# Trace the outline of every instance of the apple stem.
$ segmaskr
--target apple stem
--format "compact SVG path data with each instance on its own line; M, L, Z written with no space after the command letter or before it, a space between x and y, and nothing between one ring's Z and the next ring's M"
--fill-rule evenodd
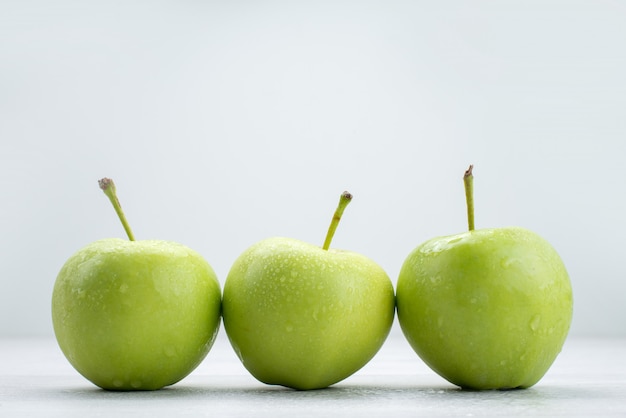
M328 250L331 242L341 218L343 213L345 209L352 199L352 196L349 192L345 191L341 194L338 205L335 211L327 233L323 247L324 250Z
M463 179L464 181L465 194L466 198L467 211L468 227L469 231L473 231L475 229L474 222L474 211L473 188L473 165L470 165L468 169L465 171Z
M112 179L108 178L103 178L98 181L99 187L103 190L105 194L109 199L113 206L119 218L130 241L135 241L135 239L129 224L122 209L119 201L117 197L115 185Z

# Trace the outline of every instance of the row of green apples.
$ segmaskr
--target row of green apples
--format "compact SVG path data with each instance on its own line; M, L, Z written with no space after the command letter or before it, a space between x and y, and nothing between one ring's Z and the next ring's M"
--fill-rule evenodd
M404 335L417 354L432 369L453 384L470 389L499 389L526 388L540 381L560 352L570 327L573 305L571 284L564 263L551 245L538 235L526 229L514 227L475 230L473 218L473 176L471 165L464 177L468 214L468 231L452 236L438 237L419 245L406 259L400 271L395 291L390 278L378 264L359 253L330 249L330 243L343 212L353 196L343 192L322 247L287 238L270 238L252 245L236 259L224 283L223 295L214 271L201 255L181 244L153 240L135 241L117 198L114 182L105 178L98 182L117 212L130 240L102 239L80 249L63 266L56 279L52 297L52 316L55 335L63 353L78 372L101 388L112 390L154 390L176 383L193 371L208 354L222 322L233 349L247 370L260 381L302 390L323 388L339 382L363 367L379 350L389 334L396 312Z

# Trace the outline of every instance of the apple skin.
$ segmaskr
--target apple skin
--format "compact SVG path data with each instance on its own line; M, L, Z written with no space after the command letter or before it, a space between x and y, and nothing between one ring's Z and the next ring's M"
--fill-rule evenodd
M224 285L223 310L224 327L232 346L246 369L261 382L303 390L325 388L346 378L362 367L376 354L388 335L395 315L395 300L393 286L385 271L372 260L358 253L321 248L298 240L276 237L258 242L242 253L232 266Z
M52 299L52 317L55 334L61 350L76 370L97 386L110 390L154 390L176 383L195 369L208 353L216 337L220 323L221 292L219 282L209 264L196 252L180 244L163 241L130 241L119 239L104 239L87 245L70 257L61 269L55 282Z
M551 245L537 234L519 227L475 230L452 236L435 238L422 244L409 254L400 271L396 289L398 318L402 329L411 346L427 365L450 382L463 388L474 389L506 389L531 387L543 377L561 350L569 330L573 311L572 289L567 271L560 257Z

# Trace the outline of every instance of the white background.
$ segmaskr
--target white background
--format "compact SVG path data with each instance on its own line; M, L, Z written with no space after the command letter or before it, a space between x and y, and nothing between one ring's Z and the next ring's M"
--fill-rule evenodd
M115 179L122 204L138 239L155 238L182 242L203 254L223 282L233 261L249 244L278 234L321 244L340 193L346 189L354 193L332 245L364 253L382 265L395 284L402 261L414 247L428 238L460 232L466 228L462 175L469 163L475 164L476 228L521 225L538 232L553 244L567 265L574 289L575 305L571 335L626 336L625 198L626 116L626 3L618 1L255 1L54 1L0 0L0 335L52 335L50 300L55 276L69 255L93 240L125 234L96 180L107 175Z

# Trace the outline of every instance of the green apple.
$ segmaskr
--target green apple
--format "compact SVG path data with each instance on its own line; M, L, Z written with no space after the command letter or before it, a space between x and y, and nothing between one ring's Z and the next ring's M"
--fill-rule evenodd
M572 317L573 301L570 280L563 262L553 247L542 237L524 228L514 227L474 230L472 165L465 174L469 231L455 235L431 239L420 245L409 254L401 268L396 287L398 319L404 334L415 351L433 370L453 384L470 389L506 389L531 387L543 377L561 350L569 330Z
M130 239L104 239L91 243L71 256L60 270L54 286L52 298L52 318L55 335L62 351L74 368L86 378L101 388L112 390L155 390L178 382L196 368L210 350L218 331L220 322L221 288L214 272L201 255L186 246L173 242L150 240L135 241L115 194L115 187L110 179L101 179L100 185L112 202Z
M346 191L341 198L323 247L292 239L279 237L266 239L253 245L242 253L233 264L224 285L223 316L225 330L236 353L249 372L261 382L289 387L301 390L324 388L345 379L366 364L382 346L390 330L395 312L395 302L393 286L385 271L372 260L358 253L329 249L330 243L344 208L352 197Z

